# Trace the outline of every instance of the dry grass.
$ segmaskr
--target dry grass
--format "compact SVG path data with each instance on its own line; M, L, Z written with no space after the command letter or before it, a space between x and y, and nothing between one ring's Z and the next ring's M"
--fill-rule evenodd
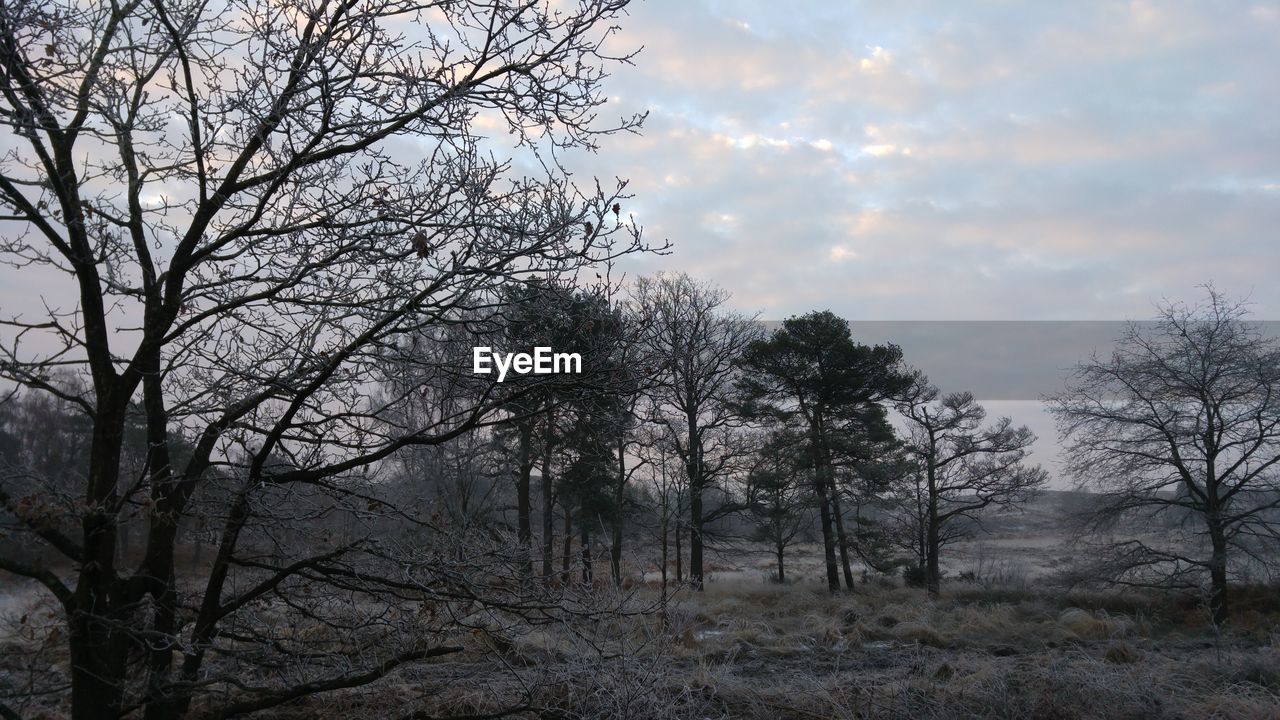
M813 588L738 581L709 585L706 592L683 600L683 641L675 647L665 691L701 717L994 718L1280 718L1280 669L1280 657L1272 644L1250 644L1246 636L1227 638L1228 649L1211 646L1201 629L1151 619L1169 616L1154 598L1044 595L1026 592L991 600L1001 589L947 594L933 602L916 589L869 587L852 594L833 596Z
M779 585L740 578L710 583L704 593L681 592L662 613L602 618L598 621L533 627L499 644L479 636L460 656L400 671L372 688L324 695L273 711L269 717L398 717L409 707L437 716L498 713L522 704L533 707L515 718L833 718L898 720L907 718L1046 719L1126 718L1280 720L1280 615L1267 607L1252 607L1248 626L1216 636L1174 599L1138 595L1070 594L955 585L934 601L918 590L869 584L852 593L832 595L813 585Z

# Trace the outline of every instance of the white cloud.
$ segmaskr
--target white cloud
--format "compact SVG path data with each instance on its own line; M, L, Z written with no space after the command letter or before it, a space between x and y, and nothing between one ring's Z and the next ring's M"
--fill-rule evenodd
M889 144L875 144L862 147L862 153L876 157L882 157L894 154L897 150L896 146Z
M622 34L647 47L634 68L621 69L608 81L636 110L657 106L645 140L610 138L592 166L597 174L631 176L649 204L647 235L674 240L675 254L643 265L693 271L734 291L740 306L776 317L821 306L865 318L1113 318L1146 314L1154 297L1188 297L1196 283L1211 276L1223 287L1253 288L1259 313L1280 311L1280 290L1261 270L1280 263L1280 248L1267 242L1280 222L1274 198L1280 151L1270 119L1280 114L1272 68L1280 66L1280 49L1267 22L1273 3L1224 7L1123 3L962 5L934 2L851 9L835 3L783 9L766 3L707 5L654 0L636 7ZM1140 298L1118 292L1139 282L1151 291ZM1213 185L1220 178L1240 178L1240 188Z
M876 46L871 49L870 55L862 58L859 62L859 68L863 74L867 74L876 75L884 73L894 60L891 52L879 46Z

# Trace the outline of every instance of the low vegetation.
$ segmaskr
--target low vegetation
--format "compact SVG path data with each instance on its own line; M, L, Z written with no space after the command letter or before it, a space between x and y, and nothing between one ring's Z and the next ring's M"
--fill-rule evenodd
M618 590L604 583L588 593L598 605L625 608L624 612L519 627L517 632L488 632L483 624L454 636L462 651L448 658L403 669L364 689L339 690L266 712L262 717L402 717L404 707L423 701L418 716L482 716L522 707L515 717L746 718L1276 718L1280 704L1280 587L1241 588L1239 617L1221 629L1205 622L1211 614L1202 596L1161 592L1071 592L1047 580L1030 582L1024 577L949 582L938 597L878 574L848 591L833 595L826 590L820 548L808 544L796 550L796 583L780 584L767 580L767 561L717 565L699 593L684 585L664 594L656 581ZM65 671L66 655L43 631L56 614L47 602L10 603L6 612L5 663L31 663L37 656L56 671ZM217 702L192 708L191 717L219 717ZM29 717L60 717L58 700L50 696L45 710Z

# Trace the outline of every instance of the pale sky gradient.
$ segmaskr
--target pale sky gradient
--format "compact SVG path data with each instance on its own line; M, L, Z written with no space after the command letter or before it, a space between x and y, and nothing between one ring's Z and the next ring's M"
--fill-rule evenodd
M630 206L651 236L674 242L674 256L629 265L632 271L679 268L733 290L738 306L772 319L826 307L850 319L1113 319L1149 317L1152 303L1163 298L1192 299L1206 280L1233 295L1251 295L1258 318L1280 318L1280 243L1280 3L1112 2L1043 3L910 1L890 3L649 0L637 3L618 38L618 47L645 46L634 67L618 68L608 86L618 111L650 110L644 136L608 138L598 156L574 163L589 173L630 177L638 197Z
M634 66L614 67L601 119L649 111L644 134L602 138L600 153L567 158L585 186L590 176L629 178L636 197L625 204L652 240L672 240L673 255L630 259L622 267L631 275L678 269L731 290L736 308L772 320L824 308L851 320L1110 320L1150 317L1154 301L1198 298L1197 284L1211 282L1231 296L1250 296L1257 319L1280 319L1280 2L1034 2L687 0L638 0L610 45L621 53L643 46ZM13 310L54 293L47 273L5 270L0 278L0 307ZM1040 457L1053 458L1053 426L1038 403L1004 401L987 406L1031 425L1049 443ZM504 146L504 134L492 123L494 146Z
M1155 301L1197 299L1201 282L1252 300L1256 318L1280 320L1280 3L1126 2L1049 3L912 1L890 3L648 0L637 4L618 38L619 47L645 46L634 67L618 69L608 86L618 111L650 111L644 136L608 139L599 155L579 163L586 173L629 177L637 197L630 207L651 237L672 240L674 255L627 264L628 271L683 270L732 290L736 307L772 320L814 309L829 309L851 320L1106 320L1150 318ZM1037 458L1059 473L1054 423L1039 402L986 402L992 416L1007 414L1041 435Z

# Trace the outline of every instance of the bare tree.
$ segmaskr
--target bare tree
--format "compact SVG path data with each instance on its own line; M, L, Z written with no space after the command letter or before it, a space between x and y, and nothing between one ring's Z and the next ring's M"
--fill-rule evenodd
M679 558L681 550L679 542L680 522L685 512L685 497L686 485L682 482L684 471L682 466L676 468L677 462L669 443L663 441L664 429L655 424L644 424L641 429L643 439L636 448L644 461L642 466L646 471L641 477L646 480L643 490L652 497L652 509L656 516L656 540L658 547L657 565L663 590L667 589L674 545L674 554L678 573L677 582L682 581L683 567Z
M968 392L942 394L917 370L911 384L895 406L908 423L906 446L915 467L910 476L911 487L908 514L914 525L912 536L917 539L925 586L931 596L938 596L941 581L940 558L943 548L965 537L970 528L963 520L980 521L979 512L989 508L1010 508L1026 501L1035 490L1047 483L1047 474L1041 467L1024 464L1036 437L1027 426L1013 427L1011 419L1003 417L985 428L986 411Z
M705 509L705 494L735 469L745 454L744 445L734 434L745 422L733 401L736 363L747 346L760 337L761 331L754 319L727 310L728 292L699 282L684 274L639 278L634 289L635 311L649 322L650 356L664 359L652 384L650 419L666 428L665 436L684 465L690 512L689 578L696 588L702 588L705 535L708 523L734 507L725 503L714 513Z
M147 718L181 717L197 694L218 690L223 713L235 714L374 680L404 664L451 651L444 634L415 632L347 646L335 638L321 653L256 630L251 617L267 600L323 587L388 603L404 593L483 600L452 575L459 562L422 565L436 550L407 542L392 553L369 522L357 537L291 544L285 536L324 512L354 519L389 510L368 489L382 462L407 446L439 444L490 421L497 403L489 392L420 424L391 421L408 395L381 395L388 352L427 374L443 370L404 351L397 340L493 309L498 285L512 279L561 274L642 248L639 232L615 211L621 190L580 189L566 182L548 149L594 148L600 132L636 129L638 117L603 127L597 119L608 62L604 44L627 0L589 0L567 11L542 3L352 1L135 2L80 5L17 0L0 8L0 122L20 141L0 159L0 199L6 223L0 259L25 273L40 273L50 288L43 308L7 309L0 376L75 405L92 429L71 532L37 522L0 497L25 535L66 558L59 569L34 567L6 554L0 568L40 581L63 607L70 655L71 707L76 718L112 718L142 709ZM214 478L226 510L212 517L219 548L210 567L181 569L174 560L183 521ZM481 112L504 119L517 142L543 161L544 174L521 178L483 149L471 126ZM119 551L121 510L132 503L147 508L148 531L141 559L123 563ZM147 459L137 475L122 474L125 423L134 405L145 412ZM244 662L287 653L281 688L249 686ZM288 607L313 622L336 628L355 620L325 615L335 606L316 601ZM90 381L82 393L49 380L59 368L79 371ZM502 554L476 559L501 576ZM430 571L404 579L403 563Z
M1229 582L1248 560L1272 566L1276 541L1280 539L1280 390L1280 343L1263 337L1247 320L1247 308L1208 287L1208 300L1196 305L1173 303L1160 306L1154 323L1129 323L1110 357L1093 357L1079 365L1066 390L1048 401L1064 442L1068 470L1081 486L1104 494L1092 517L1094 530L1114 529L1119 522L1128 529L1096 556L1105 561L1106 579L1125 584L1202 588L1207 574L1212 614L1218 624L1228 619ZM1144 539L1136 529L1162 530L1159 540Z

